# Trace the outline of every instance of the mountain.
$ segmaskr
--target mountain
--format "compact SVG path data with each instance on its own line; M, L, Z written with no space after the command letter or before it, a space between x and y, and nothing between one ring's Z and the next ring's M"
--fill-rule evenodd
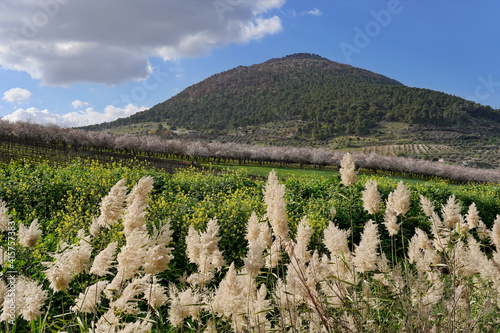
M386 123L402 123L414 130L421 126L442 129L458 128L462 131L477 131L478 126L486 126L486 131L492 131L491 124L500 124L500 111L448 94L427 89L408 87L397 81L370 71L332 61L315 54L299 53L275 59L251 66L241 66L212 76L187 88L175 96L149 109L115 121L84 128L90 130L108 130L118 127L150 122L162 123L171 128L194 130L215 135L236 131L255 132L272 124L281 134L294 138L307 138L322 140L348 135L365 136L380 133L381 126Z

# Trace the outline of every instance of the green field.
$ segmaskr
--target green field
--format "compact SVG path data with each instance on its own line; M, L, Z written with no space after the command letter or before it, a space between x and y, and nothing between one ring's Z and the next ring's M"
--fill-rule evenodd
M40 315L28 322L22 314L11 323L4 321L0 325L1 332L88 332L94 324L104 328L103 318L118 318L120 329L147 318L153 332L188 332L203 331L213 324L217 331L245 331L240 325L249 325L248 331L273 331L285 325L300 332L312 330L320 322L334 332L336 325L350 325L358 331L427 331L435 325L438 331L495 331L499 328L497 283L495 279L470 269L466 270L450 259L459 251L458 244L468 244L470 237L477 239L486 260L491 266L496 255L494 242L479 239L477 230L454 235L449 248L436 250L442 261L441 270L431 265L426 268L442 283L439 300L429 306L407 297L418 289L421 297L427 297L428 284L417 284L426 280L417 263L408 263L407 250L417 227L430 235L433 222L421 211L419 195L424 195L433 202L439 216L451 195L455 195L464 222L471 204L475 203L481 219L490 230L500 209L500 187L496 185L453 185L443 181L404 181L410 193L409 211L397 220L402 223L397 238L391 238L383 224L387 198L396 189L399 179L360 173L355 184L349 187L341 184L338 171L311 169L275 169L286 191L282 201L290 238L299 244L307 238L306 256L316 250L334 260L331 245L324 241L324 233L331 223L342 231L353 227L353 234L344 241L349 245L348 256L359 257L353 245L363 249L363 235L369 219L376 221L381 243L372 250L389 258L389 272L377 265L374 270L344 272L338 279L354 279L341 284L342 295L335 307L328 291L317 286L314 293L323 304L321 309L311 306L307 299L294 299L295 311L290 306L279 308L288 292L279 295L279 277L291 289L293 255L285 251L277 268L261 267L251 286L268 289L259 304L263 307L234 321L238 314L224 313L217 298L181 300L175 289L214 296L234 273L232 295L229 299L240 301L244 288L242 268L248 264L249 247L247 229L252 212L267 225L275 217L265 202L264 192L270 168L235 166L216 171L186 168L170 173L144 165L103 164L87 161L57 167L50 164L24 161L0 165L0 199L6 203L8 217L20 231L20 225L29 226L34 219L38 219L42 235L31 250L22 244L20 234L7 248L8 230L0 233L4 256L2 280L7 287L9 274L15 270L18 281L22 275L34 282L47 294L41 305ZM70 254L79 253L81 262L86 242L90 245L89 264L112 242L117 242L118 253L130 251L140 258L141 249L153 249L152 245L133 245L132 236L126 234L127 207L109 229L101 228L96 236L89 236L93 219L102 215L101 201L120 179L124 179L127 193L134 191L134 186L147 176L154 178L147 200L129 195L128 206L138 210L145 209L145 215L134 213L135 224L143 220L148 239L154 239L154 228L160 229L169 221L173 239L164 246L172 249L167 268L155 273L156 288L165 296L149 307L144 299L148 292L139 290L126 301L128 312L118 305L128 286L146 281L144 261L139 263L133 277L127 278L116 293L100 294L101 300L88 312L71 310L89 287L99 281L113 282L124 262L124 254L115 258L109 272L101 277L90 273L88 268L79 273L70 269L70 260L64 265L73 276L67 288L55 292L45 262L57 263ZM193 262L186 239L191 225L197 232L204 232L211 219L217 219L218 231L202 234L202 239L216 246L225 262L206 285L187 284L178 280L183 276L200 272L202 264ZM373 215L363 209L362 192L368 179L376 180L382 200L380 211ZM398 279L394 272L401 272L405 286L398 289L390 286ZM182 303L188 314L194 303L199 311L185 318L180 313ZM260 326L250 322L258 313L265 313ZM286 319L295 312L302 324L298 326ZM467 287L468 292L455 299L453 292ZM325 279L322 286L339 287L332 279ZM311 264L302 263L300 269L310 275ZM376 274L384 274L388 284L380 284ZM467 307L452 303L466 297ZM16 253L12 261L6 260L8 252ZM472 254L465 248L460 249L468 259ZM212 302L212 308L203 306L204 302ZM300 222L306 216L307 228ZM21 292L20 304L26 300ZM70 248L60 247L65 241ZM273 240L279 239L273 230Z

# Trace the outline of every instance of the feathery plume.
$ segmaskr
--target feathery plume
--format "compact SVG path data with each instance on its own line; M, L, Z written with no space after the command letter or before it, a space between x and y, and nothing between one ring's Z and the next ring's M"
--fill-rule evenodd
M147 274L146 276L140 277L135 278L130 281L123 290L119 298L109 304L110 308L125 314L136 314L140 312L137 304L138 300L137 296L145 293L145 288L146 282L150 279L151 275Z
M124 208L124 204L127 194L126 195L127 189L124 179L121 179L111 188L109 192L102 200L100 206L100 215L96 222L98 226L110 229L112 224L116 223L120 217L122 213Z
M1 246L0 248L0 268L4 266L5 262L5 258L6 254L3 248ZM1 301L0 303L1 305Z
M163 305L167 302L168 298L166 294L167 289L159 284L156 276L152 276L152 281L146 281L144 288L144 298L151 307L157 308Z
M109 309L105 314L100 317L96 325L95 332L98 333L108 333L115 332L119 325L120 319L120 318L115 315L115 311L113 309Z
M162 225L160 229L157 229L155 225L153 225L153 229L152 234L150 237L151 241L154 244L167 246L173 239L172 236L174 231L171 228L171 222L169 219L167 222Z
M349 274L352 264L352 255L348 246L348 240L351 230L341 230L331 222L330 222L328 227L324 231L324 238L323 242L330 253L330 260L324 260L325 263L328 262L327 268L328 272L323 276L333 276L338 277L344 280L348 280L353 278L353 274Z
M383 222L390 236L394 236L398 234L399 230L400 224L397 223L397 215L396 213L392 211L390 207L388 207L385 212L384 217L384 222Z
M251 247L253 243L257 240L260 234L260 230L258 217L254 211L252 211L251 215L248 221L247 228L247 233L245 237L248 241L249 247Z
M73 278L72 272L68 269L66 264L61 260L56 260L55 262L49 263L44 263L48 268L44 272L47 279L50 283L49 287L55 292L66 289Z
M94 284L86 288L85 293L80 293L75 302L76 305L71 307L71 311L76 313L79 312L89 313L94 312L97 305L101 303L101 293L106 287L109 283L109 281L99 281Z
M282 246L281 241L277 240L275 240L272 244L269 250L269 254L266 258L266 267L271 268L273 268L277 266L281 257L281 252Z
M1 278L0 281L0 309L3 306L4 302L4 300L8 292L8 289L5 283Z
M487 238L488 236L488 231L486 226L483 221L479 220L478 224L476 228L479 239L483 240Z
M339 229L336 225L330 222L328 226L324 231L324 239L323 243L329 251L332 256L343 256L350 252L349 249L347 240L350 234L351 230L343 230Z
M263 283L260 288L255 292L255 297L249 302L248 317L249 324L247 330L253 332L266 332L270 331L271 325L269 321L266 317L267 312L270 308L271 304L271 300L266 300L267 292L266 286Z
M422 210L426 216L431 217L435 209L434 205L431 200L430 200L426 197L420 194L420 202L422 209Z
M452 195L447 201L446 205L442 206L442 213L444 225L445 227L450 229L454 229L456 224L459 222L460 218L460 206L456 200L454 195Z
M293 252L294 256L304 264L309 262L311 255L307 248L309 244L312 235L313 235L314 231L309 222L306 216L304 216L299 223L297 230L296 243L294 247Z
M18 285L17 292L21 294L20 296L23 300L17 304L21 307L21 314L24 319L29 322L35 319L42 314L41 308L42 308L48 296L48 291L43 290L42 286L35 281L25 277L19 278L17 283Z
M269 176L264 191L264 201L266 205L267 213L271 226L276 237L283 239L288 239L288 232L289 232L286 213L286 206L284 197L285 193L285 184L279 184L279 181L275 171L273 169L269 174Z
M175 285L170 284L169 289L169 295L170 307L168 315L168 319L171 324L176 327L180 326L185 318L191 316L195 319L199 318L201 311L201 306L199 306L202 300L202 295L190 288L183 291L179 291Z
M146 253L146 260L143 266L144 272L147 274L151 274L155 275L168 269L168 265L173 258L172 252L172 248L168 248L163 245L154 245L156 246L149 247Z
M376 265L378 261L377 248L380 243L378 232L378 227L373 220L369 220L365 225L364 230L361 236L361 240L358 246L354 251L353 256L353 262L355 266L357 271L362 273L369 271L373 271L376 269Z
M98 254L95 258L92 266L90 270L90 274L95 274L101 277L111 273L108 271L111 267L114 260L114 255L116 251L118 243L117 242L113 242L108 244L108 246Z
M47 268L44 272L50 283L50 288L54 290L55 292L66 289L74 276L82 273L83 272L88 272L90 268L90 259L92 252L92 246L90 243L90 237L88 236L81 239L78 244L65 248L62 253L56 253L54 256L54 262L44 263Z
M83 272L89 272L90 266L90 261L93 248L90 242L90 237L88 236L79 240L79 243L75 246L73 246L67 250L66 250L65 254L69 267L68 267L73 273L77 275Z
M38 240L42 234L42 231L40 230L40 226L37 219L34 219L28 229L22 222L20 223L18 232L19 238L19 242L23 245L30 248L31 250L35 246Z
M409 209L411 193L401 180L397 186L397 187L394 191L390 193L387 202L387 208L394 212L397 216L401 215L405 215Z
M469 229L473 229L477 227L479 223L480 220L479 213L478 211L475 203L472 203L469 207L468 212L465 217L466 220L469 227Z
M8 293L5 297L2 316L0 316L0 320L7 321L12 319L12 313L15 317L22 316L27 322L35 319L42 314L41 308L42 308L48 296L48 292L43 289L37 282L26 277L21 276L16 279L15 286L15 293ZM13 314L7 304L15 304L15 309Z
M145 209L148 205L148 195L153 188L154 178L147 176L140 179L138 183L133 188L126 198L127 207L126 207L123 219L124 233L127 236L131 234L134 229L141 231L145 230L144 227L144 222L146 213Z
M267 221L266 221L259 223L259 239L262 241L264 248L269 249L272 243L271 230Z
M242 314L246 313L246 300L243 296L243 289L237 278L236 271L234 267L234 263L231 263L229 269L224 278L221 282L212 301L211 306L214 312L224 316L227 318L232 320L235 327L235 331L238 331L242 321Z
M152 327L152 323L148 321L150 320L150 315L149 311L147 315L144 319L140 319L134 322L130 323L126 323L123 328L119 331L116 333L147 333L151 332Z
M246 258L243 259L244 263L244 270L252 279L258 276L260 272L260 270L263 266L265 262L263 255L263 250L264 250L262 241L259 239L251 244L249 248Z
M126 238L126 245L121 248L121 252L117 255L118 266L117 273L115 277L106 289L108 294L111 290L118 290L125 281L135 276L141 267L145 262L149 240L147 233L138 229L134 229Z
M371 214L375 214L379 211L381 202L381 198L380 194L377 189L377 181L370 179L365 183L365 189L362 193L362 197L363 205L364 209Z
M500 253L500 215L496 215L496 220L495 218L494 224L490 233L490 238L492 242L495 246L498 252L499 251Z
M8 208L6 203L2 200L0 198L0 232L8 231L9 223L11 222L10 217L7 213L8 212Z
M350 153L345 153L341 161L339 172L341 176L341 182L344 186L348 187L356 182L357 171L355 171L355 164Z
M173 258L172 252L173 248L167 246L172 240L173 231L170 227L170 221L169 221L163 225L159 231L154 225L153 228L153 232L149 246L147 250L146 257L146 261L143 267L146 274L156 274L164 271L168 269L168 265Z
M198 284L203 285L212 279L214 270L220 270L225 264L222 253L218 248L218 243L220 239L218 235L219 227L216 219L210 219L208 223L206 232L198 233L191 224L186 238L187 254L190 261L198 266L198 272L190 276L187 280L189 284Z

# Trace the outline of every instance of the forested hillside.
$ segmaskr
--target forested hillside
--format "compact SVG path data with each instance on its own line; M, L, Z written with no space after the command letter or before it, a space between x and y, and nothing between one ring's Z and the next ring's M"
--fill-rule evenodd
M316 55L302 53L271 60L253 66L241 66L212 76L203 81L188 88L172 98L149 109L127 118L86 128L93 131L146 122L166 122L170 127L213 132L239 129L256 130L264 124L286 122L293 135L325 139L347 134L360 135L371 134L381 121L403 122L407 124L417 124L447 126L461 126L468 123L493 121L498 124L500 117L499 111L455 96L427 89L412 88L379 74L332 61Z

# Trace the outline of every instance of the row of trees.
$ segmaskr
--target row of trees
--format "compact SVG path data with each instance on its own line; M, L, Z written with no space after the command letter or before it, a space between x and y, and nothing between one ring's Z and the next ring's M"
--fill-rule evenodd
M168 158L187 158L195 160L211 161L217 163L231 160L240 163L252 162L262 164L269 163L311 165L322 167L329 165L339 167L344 151L333 151L323 148L261 146L243 144L214 142L170 140L155 136L114 135L102 132L88 132L83 130L62 128L55 125L40 125L27 122L10 123L6 121L0 120L0 139L4 141L14 141L25 144L44 145L50 147L57 148L93 150L97 152L116 152L134 155L144 155ZM441 177L460 182L474 181L481 182L500 182L500 170L476 169L416 159L391 156L382 156L375 153L366 154L354 153L353 157L357 166L361 168L395 173L428 177Z

